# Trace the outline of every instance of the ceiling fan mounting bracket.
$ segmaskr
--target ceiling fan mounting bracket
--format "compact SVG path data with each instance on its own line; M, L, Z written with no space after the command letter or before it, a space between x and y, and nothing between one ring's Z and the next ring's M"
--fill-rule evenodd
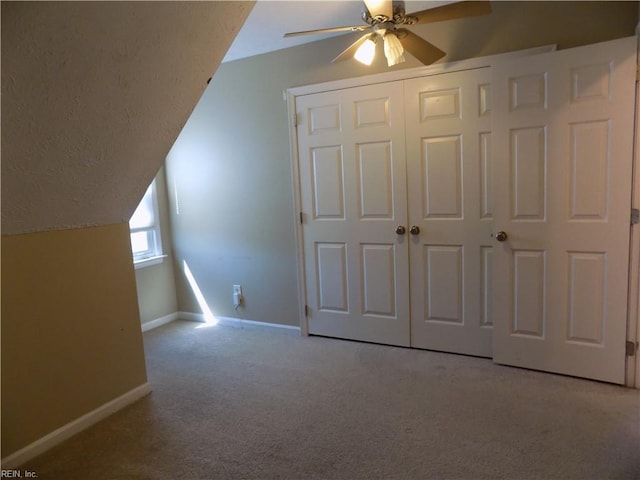
M366 23L372 26L388 23L392 23L398 25L411 25L418 23L418 19L410 15L406 15L405 8L401 5L394 5L393 10L393 15L390 19L388 16L381 14L374 16L371 15L369 11L365 8L362 13L362 20Z
M384 23L389 21L393 19L391 19L385 15L379 15L373 16L365 9L362 13L362 20L368 24L373 26L380 23Z

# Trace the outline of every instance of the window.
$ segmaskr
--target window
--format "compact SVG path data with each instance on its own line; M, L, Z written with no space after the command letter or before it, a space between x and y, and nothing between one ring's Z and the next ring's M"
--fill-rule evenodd
M158 263L163 259L160 230L156 189L156 181L154 180L149 186L142 199L132 216L129 222L133 260L137 267L151 264Z

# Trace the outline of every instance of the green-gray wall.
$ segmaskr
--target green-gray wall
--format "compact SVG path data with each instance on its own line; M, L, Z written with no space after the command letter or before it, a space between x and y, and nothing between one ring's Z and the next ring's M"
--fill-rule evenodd
M298 300L293 188L291 172L287 108L282 91L291 87L389 71L381 58L370 68L353 61L331 64L331 60L358 36L349 35L223 64L215 75L167 158L167 170L175 252L178 307L180 311L201 312L182 269L186 261L213 314L292 325L298 324ZM565 48L633 35L638 19L638 5L634 2L493 2L493 13L487 16L416 27L414 31L449 53L444 62L551 44ZM237 311L233 311L231 287L242 283L247 304ZM420 66L412 57L394 69Z

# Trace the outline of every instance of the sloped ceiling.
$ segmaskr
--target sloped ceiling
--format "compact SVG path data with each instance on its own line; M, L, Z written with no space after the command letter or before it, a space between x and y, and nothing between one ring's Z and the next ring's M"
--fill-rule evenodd
M254 2L2 2L2 125L1 206L3 235L111 224L127 220L158 169L238 31L253 7Z

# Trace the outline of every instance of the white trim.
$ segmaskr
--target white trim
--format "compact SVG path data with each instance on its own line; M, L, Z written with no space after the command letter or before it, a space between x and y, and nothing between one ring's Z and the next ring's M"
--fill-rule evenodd
M141 328L142 332L146 332L153 329L169 323L179 319L178 313L174 311L174 313L161 317L155 319L141 324Z
M554 44L543 46L486 56L457 61L382 73L303 86L290 88L286 90L292 97L335 90L395 81L466 70L481 68L491 66L496 60L540 54L555 51L557 46ZM291 122L292 116L288 120Z
M161 264L168 255L165 254L134 261L134 267L136 270L154 265Z
M309 336L308 319L305 314L306 296L306 284L304 262L303 226L301 222L302 209L301 188L299 173L299 168L297 128L294 124L293 120L296 113L296 99L292 90L287 90L287 104L289 124L290 157L294 198L294 215L297 267L298 305L298 317L302 336Z
M640 341L640 224L632 225L630 239L628 312L627 333L626 340L636 343ZM640 167L637 162L640 154L640 85L636 82L634 142L632 190L632 208L640 208ZM640 389L640 351L636 351L635 356L626 356L625 361L626 371L625 386ZM638 48L636 64L640 66L640 39L638 39Z
M295 326L250 320L232 317L226 317L216 316L217 325L226 326L234 328L253 329L265 330L300 334L301 329L297 326ZM200 313L184 312L178 312L178 317L183 320L198 322L203 323L207 323L205 319L204 314Z
M61 427L1 460L3 469L12 469L20 466L32 459L93 425L147 395L152 391L149 383L145 383L106 403L94 410Z
M178 314L179 319L188 321L192 321L197 322L206 323L206 321L204 317L204 314L200 313L196 313L179 311Z

